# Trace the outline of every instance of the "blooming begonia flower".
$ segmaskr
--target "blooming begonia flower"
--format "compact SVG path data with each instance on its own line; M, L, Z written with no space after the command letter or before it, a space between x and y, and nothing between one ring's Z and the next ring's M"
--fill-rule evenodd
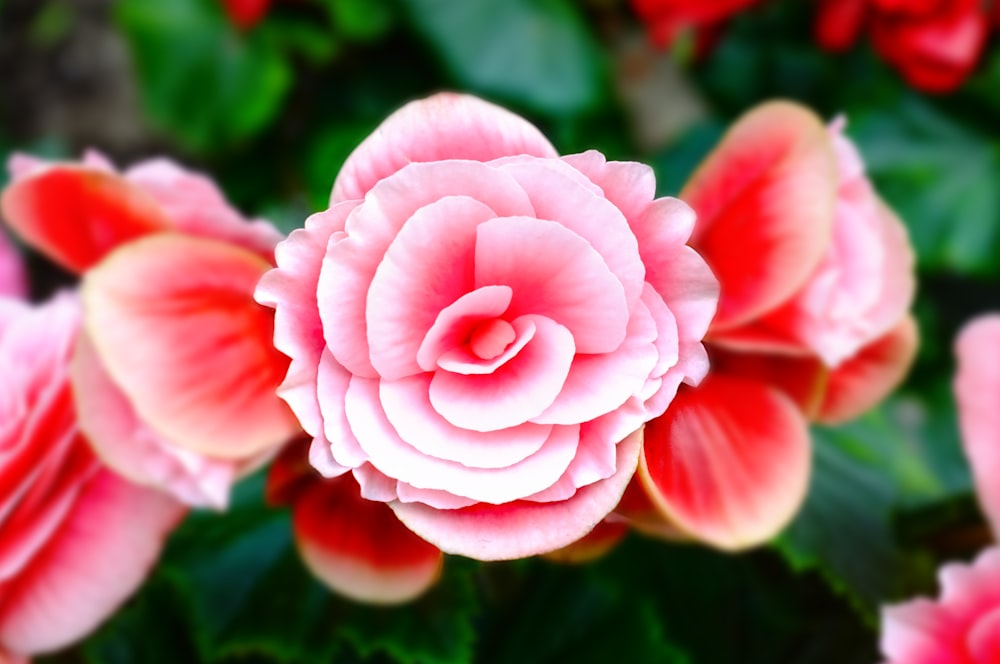
M69 364L81 310L75 297L64 294L39 307L8 299L0 299L0 365L5 368L0 393L0 661L21 661L24 657L51 652L83 637L104 620L136 590L157 558L165 537L183 515L183 508L161 492L131 484L104 467L91 450L77 425L69 376Z
M853 418L880 400L901 380L916 350L915 325L906 314L914 293L913 256L902 224L881 201L864 176L862 162L837 122L829 129L809 110L791 103L775 102L760 106L739 120L691 178L681 195L699 214L692 242L722 282L719 310L706 337L714 371L699 387L682 387L668 413L648 423L637 475L672 538L677 531L730 550L757 544L773 536L795 513L807 490L810 459L808 420L831 422ZM651 510L624 503L618 510L651 530Z
M64 267L83 275L84 328L75 351L73 373L81 427L104 462L134 481L166 489L190 505L224 506L233 479L271 454L299 430L292 414L274 393L289 363L272 346L273 314L252 300L255 283L273 264L273 247L282 236L266 222L247 223L224 199L212 182L164 160L146 161L119 175L100 155L89 154L83 163L46 163L19 155L11 160L13 180L0 199L4 219L27 242Z
M689 207L676 199L654 199L655 182L650 168L632 162L608 162L596 151L561 158L537 129L516 115L474 98L446 93L410 104L387 119L348 159L333 186L330 209L314 216L277 248L278 268L261 279L258 300L276 307L275 345L293 359L281 391L314 441L313 464L329 478L351 470L365 499L387 502L405 525L444 551L482 559L514 558L548 552L579 539L613 509L635 469L644 423L664 412L681 382L698 383L708 369L701 340L716 307L717 282L701 258L686 243L695 219Z
M359 485L350 473L329 479L323 477L307 463L308 441L292 443L276 458L269 471L267 488L268 502L277 505L291 505L295 539L302 559L315 576L336 592L363 603L394 604L412 600L434 585L439 578L443 562L442 552L404 527L387 504L362 498Z

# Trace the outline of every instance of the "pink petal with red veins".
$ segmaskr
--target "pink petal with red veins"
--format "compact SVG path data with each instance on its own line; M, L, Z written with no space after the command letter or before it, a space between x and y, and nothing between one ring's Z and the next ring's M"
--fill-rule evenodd
M516 356L490 374L458 374L440 370L434 375L429 388L430 401L435 411L455 426L476 431L493 431L517 426L538 416L554 401L565 384L575 353L573 337L566 328L545 317L528 315L517 318L512 323L519 337L530 334L530 328L534 328L534 336Z
M94 451L108 467L134 483L155 488L170 494L176 499L189 506L223 509L227 506L230 490L239 475L240 465L233 461L205 457L176 446L147 426L139 417L125 395L108 375L86 334L80 334L71 369L79 425Z
M546 316L570 330L578 353L608 353L619 347L625 338L629 312L621 281L608 269L602 258L585 239L558 223L526 218L501 218L482 223L478 229L475 256L475 277L477 286L501 284L512 287L513 298L505 316L509 320L525 314Z
M404 527L386 504L362 499L358 486L349 475L334 480L314 483L294 505L293 524L297 545L305 563L318 578L335 591L355 600L368 603L391 604L406 602L420 595L438 580L443 561L442 553Z
M419 373L423 370L416 360L422 341L433 326L441 311L474 288L475 270L474 264L477 228L483 222L496 216L492 209L469 197L448 196L417 210L402 228L387 250L376 271L367 294L366 322L371 364L383 379L393 380Z
M560 161L534 159L525 161L514 161L501 167L503 171L512 175L529 195L537 219L556 222L585 240L601 258L608 269L621 284L624 291L626 309L630 310L639 299L646 271L640 258L636 239L621 211L601 195L600 189L587 181L581 182L579 172ZM580 352L606 352L606 349Z
M309 217L304 228L293 231L287 239L275 248L275 257L279 267L263 274L256 287L254 297L260 303L274 308L274 347L291 358L289 369L277 393L292 408L305 431L314 436L321 435L323 422L316 396L317 367L325 347L316 294L318 279L328 239L335 232L342 231L347 216L356 205L348 202Z
M345 408L346 394L353 376L339 364L328 351L324 351L320 362L317 379L317 394L324 421L324 437L329 442L332 458L339 465L356 468L364 464L368 457L358 444L348 421Z
M440 459L457 462L473 468L503 468L521 461L538 451L551 434L552 426L528 423L496 431L481 432L455 427L435 411L429 401L430 375L424 374L397 381L380 381L379 396L384 413L399 435L401 439L423 454Z
M519 462L500 469L471 468L462 464L426 456L401 439L379 404L378 381L354 377L347 393L346 407L348 418L359 443L368 455L372 465L387 476L408 483L414 487L441 490L480 501L498 504L511 501L541 490L555 483L572 461L579 443L579 427L554 427L539 451Z
M37 171L10 184L0 197L0 211L7 222L24 241L67 269L80 274L95 265L108 253L120 245L145 235L169 229L170 222L156 200L118 175L75 165L54 165Z
M417 363L425 371L433 371L437 368L439 358L447 352L462 345L480 321L497 318L507 310L513 295L512 289L508 286L499 285L482 287L465 294L441 310L422 341L417 353Z
M87 274L83 284L86 330L108 374L127 396L140 418L165 438L186 449L222 458L246 458L281 444L299 429L289 409L274 393L288 367L288 360L272 347L273 319L271 312L251 299L257 281L269 266L257 256L233 245L171 234L162 234L124 246Z
M73 511L56 536L17 579L5 586L0 603L0 641L15 652L34 654L53 651L73 642L92 630L119 607L140 585L157 558L167 533L176 525L183 512L180 506L159 492L139 488L107 472L102 472L87 484Z
M829 374L826 391L814 420L828 424L834 424L853 419L876 405L901 383L915 359L918 345L918 331L916 323L912 316L907 316L897 326L881 337L873 341Z
M790 399L762 382L711 373L699 387L679 391L667 413L646 425L644 449L638 474L654 502L669 520L694 537L722 549L739 549L760 544L775 535L792 517L806 495L810 463L810 442L807 423Z
M410 164L391 177L377 183L367 195L365 201L352 211L346 222L346 235L331 237L318 283L318 296L326 343L340 363L355 375L372 378L378 375L369 359L367 320L367 294L378 267L390 246L406 223L420 208L446 197L468 197L486 205L500 216L534 215L534 211L526 194L514 179L499 170L478 162L449 161L445 162Z
M649 166L636 162L607 161L603 154L593 149L583 153L565 156L561 159L577 169L602 190L606 198L618 208L629 222L639 219L653 200L655 195L656 185L654 172Z
M389 503L403 523L419 535L447 552L483 560L498 560L519 558L553 551L575 542L592 530L616 505L635 469L642 442L642 433L638 430L617 445L616 472L612 477L579 489L572 498L564 501L540 503L520 501L499 505L481 504L458 510L439 510L417 503Z
M542 157L556 157L557 153L545 137L533 126L522 118L504 109L474 97L449 93L442 93L407 105L391 115L350 155L337 176L331 196L331 202L362 198L378 182L413 162L429 162L453 159L484 161L511 155L527 154Z
M832 144L825 125L811 111L790 102L771 102L755 108L737 122L690 179L679 197L692 206L699 216L692 244L704 257L722 284L718 313L712 326L715 331L736 327L776 307L793 295L818 266L830 243L838 178Z
M626 339L616 351L597 355L577 355L571 366L563 388L554 402L532 421L540 423L563 424L587 422L616 409L626 402L629 397L639 392L656 365L658 358L656 345L657 327L647 307L640 301L635 307L629 320ZM629 430L642 426L639 420Z

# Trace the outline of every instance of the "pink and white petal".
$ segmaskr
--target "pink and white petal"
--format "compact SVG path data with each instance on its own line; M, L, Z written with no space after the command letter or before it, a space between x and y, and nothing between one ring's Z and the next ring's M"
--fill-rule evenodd
M221 458L245 459L282 444L298 432L298 425L288 407L274 394L288 367L288 359L273 348L273 317L270 311L253 301L252 294L258 280L270 266L260 258L244 249L212 240L161 233L123 246L86 275L82 286L86 331L110 377L124 392L141 419L164 438L185 449Z
M482 504L458 510L439 510L417 503L394 502L389 504L403 523L417 534L446 552L483 560L500 560L520 558L549 552L569 545L587 534L615 507L635 470L642 443L642 431L637 431L616 445L616 472L612 477L579 489L572 498L565 501L540 503L520 501L499 505Z
M402 440L423 454L435 458L457 462L473 468L503 468L519 462L537 452L549 437L553 425L526 423L495 431L481 432L455 427L435 411L429 399L429 392L432 376L426 373L397 381L380 381L379 396L384 413Z
M470 506L480 502L473 499L455 495L448 492L436 489L423 489L415 487L404 482L398 482L396 486L396 496L400 502L419 502L438 509L456 509Z
M962 627L947 611L934 602L923 598L902 604L883 607L881 616L882 630L879 647L886 658L886 664L934 664L954 661L956 642Z
M93 266L116 247L139 237L169 229L169 220L156 201L143 191L116 174L74 165L54 165L12 182L0 195L0 214L23 241L70 271L81 273Z
M103 470L87 485L74 510L57 535L17 579L5 587L0 604L0 642L17 653L38 654L54 651L85 636L114 612L139 586L157 559L166 537L184 514L183 508L161 493L133 485Z
M439 578L444 558L437 548L421 539L403 526L385 503L367 500L361 497L358 485L349 474L336 479L313 483L299 498L293 508L293 526L297 545L303 560L312 573L331 589L356 601L379 604L396 604L412 600L430 588Z
M645 269L639 255L637 241L623 213L588 182L578 182L578 172L560 161L535 159L514 161L503 166L499 169L511 174L529 195L537 218L556 222L588 242L603 260L609 270L620 282L625 294L626 308L630 311L640 296L645 275Z
M572 334L565 327L543 316L526 315L515 319L512 323L519 337L528 334L527 328L534 327L534 336L517 355L490 374L457 374L442 370L435 373L429 388L430 402L438 413L454 426L477 431L493 431L518 426L540 415L555 399L565 384L576 351Z
M278 395L287 402L295 413L305 431L314 436L321 435L323 422L315 392L317 370L325 345L316 294L320 271L329 238L335 232L342 231L347 216L356 205L348 202L310 216L302 229L296 229L273 250L278 267L264 274L256 286L254 297L261 304L274 308L274 346L291 359L287 374L278 390Z
M368 455L371 465L387 476L419 488L442 490L456 495L496 504L508 502L547 488L557 481L572 461L579 443L579 426L554 427L539 451L516 464L500 469L471 468L461 464L424 455L401 439L380 406L377 380L353 378L347 394L346 407L348 419L360 445Z
M170 219L172 229L182 233L231 243L258 254L270 262L273 258L275 245L283 239L283 235L268 222L261 220L249 222L236 210L232 207L212 180L202 174L186 170L169 159L157 158L138 163L127 170L124 175L128 181L154 198Z
M871 342L829 374L826 391L814 420L831 425L852 419L878 404L903 381L916 356L919 330L913 316L907 316L897 326L881 337Z
M309 448L308 457L309 464L325 478L334 478L347 472L351 469L336 462L332 454L330 442L323 436L316 436L312 441Z
M640 218L647 208L653 201L656 191L655 175L649 166L635 162L607 161L603 154L595 150L589 150L582 153L564 156L562 160L578 170L603 191L605 197L618 208L630 223Z
M231 488L240 474L240 465L232 461L201 456L179 448L150 428L140 419L126 396L107 374L86 333L80 335L70 369L80 429L104 464L121 476L139 485L151 487L171 495L177 500L192 507L206 507L222 510L227 506Z
M681 389L665 414L645 427L645 444L639 464L639 475L653 503L680 529L695 538L722 549L736 550L758 545L773 537L792 518L805 497L810 470L810 441L807 423L795 405L783 394L765 384L741 378L711 373L699 387Z
M595 355L577 355L571 366L563 388L552 404L531 421L538 423L567 424L591 421L618 408L639 391L653 372L659 357L655 343L658 331L650 311L641 300L632 311L625 341L613 352ZM637 422L629 430L637 428L644 422Z
M335 234L330 241L318 284L318 298L323 304L320 310L327 345L342 364L355 375L375 378L378 374L370 363L366 314L368 289L387 250L408 220L421 208L446 197L467 197L484 204L501 216L533 215L534 211L526 194L513 178L499 170L478 162L462 161L447 161L431 163L412 163L393 176L377 183L347 219L344 235Z
M444 309L474 289L477 226L496 216L491 208L469 197L449 196L421 208L410 217L386 251L374 275L367 294L366 325L372 365L383 379L392 380L423 372L417 361L418 352L425 337Z
M822 121L805 107L787 102L771 102L758 106L738 120L687 183L679 197L695 209L699 219L691 243L704 257L722 284L722 296L713 326L717 331L738 326L776 307L797 291L819 264L830 243L838 178L832 142Z
M880 330L888 330L908 311L914 299L916 290L915 259L914 250L902 220L880 199L876 199L875 204L881 228L884 257L882 264L882 291L879 304L872 313L872 326Z
M339 465L351 468L357 468L365 463L369 457L359 445L348 422L345 407L346 394L353 376L337 362L329 351L324 351L320 363L317 380L317 391L320 407L324 420L324 437L328 441L332 459Z
M506 311L512 299L513 291L509 286L497 285L478 288L463 295L440 311L433 324L424 337L417 352L417 362L421 369L430 372L435 370L442 355L460 346L469 338L477 323L486 320L496 319Z
M535 127L522 118L502 108L471 96L451 93L441 93L422 100L412 102L394 113L354 150L337 175L331 196L331 203L362 198L379 181L391 175L410 163L458 159L482 161L513 155L527 154L548 158L557 156L556 150Z
M505 317L509 320L525 314L537 314L549 318L570 330L578 353L608 353L619 347L625 338L630 311L621 282L587 240L561 224L542 220L519 217L494 219L479 225L475 253L475 278L477 287L499 284L511 286L513 298Z
M398 487L401 483L397 480L386 475L369 463L365 463L353 470L353 476L360 487L360 494L364 499L379 502L388 502L398 498Z

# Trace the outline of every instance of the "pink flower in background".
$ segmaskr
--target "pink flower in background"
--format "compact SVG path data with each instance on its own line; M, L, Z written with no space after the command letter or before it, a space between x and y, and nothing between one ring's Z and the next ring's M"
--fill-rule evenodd
M777 101L756 108L740 119L690 179L681 195L699 215L691 241L721 281L720 307L706 338L713 364L712 374L698 387L682 387L669 412L647 424L638 475L652 505L624 504L619 511L647 531L690 536L721 548L734 549L761 543L776 534L796 512L807 490L810 461L809 420L840 421L856 416L885 396L902 379L916 348L915 326L907 314L914 292L913 255L903 226L880 200L865 177L858 153L842 134L842 122L828 129L811 111L793 104ZM655 526L656 512L665 523Z
M701 258L685 244L695 220L689 207L674 199L655 199L652 169L631 162L608 162L596 151L560 158L545 138L522 118L472 97L444 94L410 104L392 116L350 156L334 185L330 209L314 216L277 248L278 268L265 276L258 289L258 300L276 307L275 345L293 359L281 392L313 439L312 463L330 478L351 470L366 499L387 502L404 524L442 550L482 559L516 558L555 550L583 536L615 506L635 467L645 422L665 411L681 381L697 383L708 369L701 341L715 308L718 284Z
M289 363L272 346L273 314L251 299L256 282L273 264L273 247L282 236L266 222L249 223L229 206L211 181L164 160L145 161L120 175L101 157L90 153L82 163L46 163L19 155L11 160L13 180L0 199L3 217L23 240L69 270L83 274L84 327L74 355L73 374L82 429L106 464L133 481L163 488L188 504L224 507L233 479L270 455L299 430L291 413L273 393Z
M414 599L435 584L440 576L444 558L441 551L416 535L401 523L386 503L367 500L361 496L359 485L350 473L331 479L323 478L307 462L308 441L290 444L273 463L268 475L268 502L275 505L290 505L293 513L293 525L297 547L307 567L331 589L356 601L381 604L397 604Z
M130 484L103 466L91 451L77 425L69 376L69 363L80 319L79 302L69 295L61 295L39 308L7 299L0 300L0 363L4 368L4 379L0 385L0 620L0 662L53 651L83 637L104 620L136 590L156 560L165 537L184 513L182 507L160 492Z

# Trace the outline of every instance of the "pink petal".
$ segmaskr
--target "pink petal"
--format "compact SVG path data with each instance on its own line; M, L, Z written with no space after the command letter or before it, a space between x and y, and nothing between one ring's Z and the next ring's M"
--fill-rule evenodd
M541 157L556 157L556 151L537 129L520 117L497 106L471 96L443 93L408 104L388 117L351 155L340 170L333 187L331 203L362 198L376 183L410 163L457 159L485 161L510 155L529 154Z
M963 445L971 466L979 500L992 525L994 532L1000 532L1000 487L995 480L1000 464L1000 410L997 406L1000 401L1000 315L991 314L978 317L965 325L954 344L958 364L954 386Z
M692 536L722 549L739 549L759 544L774 536L794 515L805 496L810 468L810 443L807 423L792 402L779 392L757 381L711 373L699 387L680 390L666 413L646 426L644 451L639 463L639 475L653 502L670 521Z
M603 191L605 197L618 208L630 223L642 216L654 198L656 189L655 177L652 168L644 164L632 162L607 161L603 154L595 150L590 150L583 153L565 156L561 159L576 168Z
M274 394L288 366L287 359L272 348L273 316L251 298L257 281L269 267L261 258L240 248L214 241L169 234L163 234L128 244L86 275L83 285L86 330L110 378L122 389L143 421L173 443L190 450L224 458L246 458L279 445L297 432L297 424L286 406Z
M799 289L807 277L817 268L830 243L838 178L831 140L819 118L803 107L786 102L772 102L757 107L738 121L694 174L679 196L696 210L699 219L691 244L703 255L721 283L722 295L713 328L717 332L740 325L778 306Z
M314 436L321 434L322 422L316 395L317 368L325 346L316 293L320 270L330 235L343 229L346 218L355 205L348 203L311 216L306 220L304 228L293 231L287 239L275 248L275 256L278 267L264 274L258 282L254 296L259 303L275 308L274 327L274 347L292 359L287 374L278 391L278 395L288 403L307 432Z
M390 245L377 269L368 291L366 315L371 364L383 379L392 380L422 372L417 357L422 341L434 324L440 312L474 288L474 264L477 228L483 222L496 216L492 209L469 197L449 196L423 207L413 214Z
M442 309L422 341L417 353L417 364L425 371L433 371L437 368L439 358L445 353L459 346L468 338L476 324L481 321L498 317L507 310L513 295L512 289L508 286L497 285L482 287L467 293Z
M353 376L339 364L327 350L322 355L318 371L316 391L324 420L324 439L328 441L332 459L338 465L351 468L357 468L367 462L367 453L359 446L348 421L345 406L346 394Z
M495 219L479 225L475 253L475 277L477 286L501 284L512 287L513 298L505 317L509 319L526 314L546 316L570 330L578 353L604 353L613 351L624 341L630 312L621 281L609 269L602 258L585 239L557 223L521 217Z
M873 407L882 400L903 381L915 358L918 344L918 328L912 316L907 316L898 325L883 336L873 341L829 374L826 391L815 420L823 423L834 424L852 419Z
M431 163L412 163L373 187L362 204L352 211L347 220L345 234L335 234L330 240L318 285L318 297L327 345L341 364L357 376L372 377L378 376L369 359L367 320L368 292L378 268L390 246L406 223L420 208L446 197L468 197L487 206L500 216L534 215L534 211L523 189L510 176L484 164L465 161L447 161Z
M950 663L955 661L956 653L954 649L956 635L960 628L955 620L933 602L926 600L917 600L904 604L882 608L882 633L880 641L880 647L887 660L886 664L925 664Z
M616 505L635 469L642 442L642 433L638 430L617 445L617 470L612 477L579 489L571 499L565 501L538 503L519 501L497 506L484 504L458 510L439 510L417 503L394 502L389 504L403 523L419 535L447 552L483 560L498 560L519 558L549 552L566 546L578 540L592 530Z
M430 400L435 410L454 426L477 431L492 431L517 426L541 414L555 399L565 384L575 353L573 337L566 328L542 316L527 315L515 319L512 323L519 337L527 333L524 327L535 327L535 335L515 357L492 373L467 375L438 371L432 380L429 391Z
M156 560L166 535L177 523L184 510L161 493L136 487L107 472L102 472L89 483L70 517L46 548L16 580L4 587L0 600L0 642L15 652L26 654L51 652L81 638L114 612L138 587Z
M0 211L6 221L24 241L67 269L80 273L93 266L109 252L121 244L142 236L169 228L170 224L164 212L153 198L115 174L81 166L61 164L31 172L26 178L16 180L7 187L0 198Z
M1000 608L994 608L984 616L980 617L967 637L970 654L974 657L976 662L994 662L1000 660Z
M331 589L357 601L381 604L395 604L412 600L424 592L435 583L440 575L443 557L437 548L421 539L404 527L386 504L363 499L360 495L358 485L349 474L336 479L315 482L295 501L293 522L297 544L303 559L311 571Z

